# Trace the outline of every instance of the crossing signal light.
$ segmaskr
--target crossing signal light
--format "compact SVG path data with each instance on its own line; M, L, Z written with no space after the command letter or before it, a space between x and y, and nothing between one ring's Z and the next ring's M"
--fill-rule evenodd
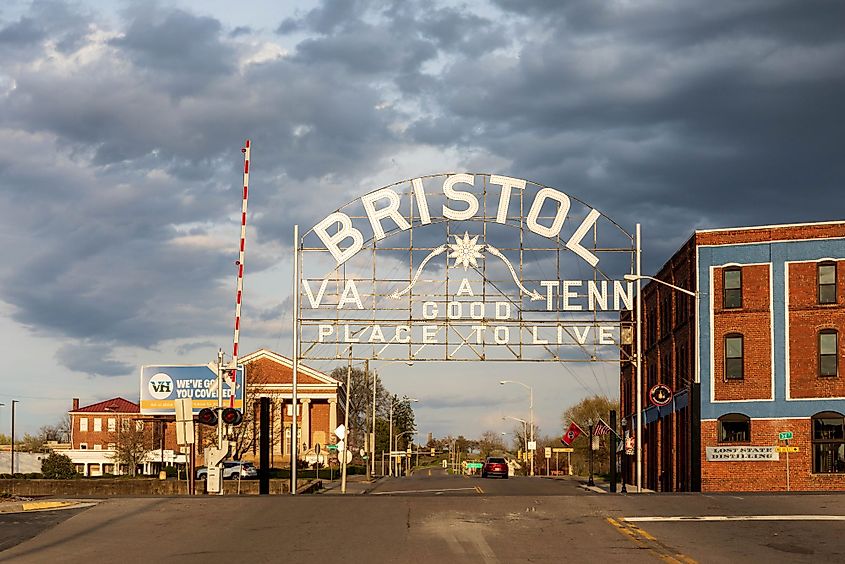
M208 408L204 408L199 411L198 417L198 422L201 424L213 426L217 424L218 418L216 413L214 409Z
M225 424L230 425L239 425L242 421L243 417L242 413L238 410L233 408L225 408L222 412L222 419Z

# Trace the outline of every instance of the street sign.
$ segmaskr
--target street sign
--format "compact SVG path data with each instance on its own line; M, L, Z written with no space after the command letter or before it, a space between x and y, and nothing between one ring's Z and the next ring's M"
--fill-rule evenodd
M335 444L328 444L326 448L330 451L336 451L338 450L338 446Z
M574 452L574 448L568 447L554 447L556 448L552 448L552 452L555 453L572 453Z
M800 451L799 447L795 446L779 446L777 447L776 448L777 452L782 453L793 453L800 452Z
M314 449L316 454L319 455L321 450L321 446L320 443L316 443Z
M552 448L550 447L545 447L544 451L545 457L545 458L550 459L552 454Z
M447 468L448 466L448 461L444 459L443 461L442 459L442 466L443 468Z
M435 455L435 448L432 447L430 450L430 456L434 457Z
M334 434L342 441L345 437L346 433L345 425L341 424L334 430Z
M664 406L671 402L673 394L671 388L664 384L656 384L649 390L649 396L651 403L657 406Z
M779 440L789 440L793 439L793 432L789 431L784 431L786 432L779 432Z
M483 467L483 463L479 462L468 462L467 464L467 468L470 469L480 469Z
M529 441L528 444L528 450L532 451L536 450L536 441Z
M339 452L343 451L345 448L345 442L342 440L337 443L336 448L338 451Z

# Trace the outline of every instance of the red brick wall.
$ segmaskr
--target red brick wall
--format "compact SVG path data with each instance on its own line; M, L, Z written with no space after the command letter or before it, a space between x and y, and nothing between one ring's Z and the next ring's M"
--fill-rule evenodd
M769 289L770 265L742 266L742 308L723 309L723 268L713 268L713 287L714 299L713 326L715 400L724 400L767 399L772 397L772 375L771 322ZM724 342L725 336L732 333L739 333L743 335L743 351L744 359L743 370L744 378L740 380L725 380L724 375Z
M808 225L783 227L776 226L751 229L735 230L721 230L705 232L697 232L695 236L697 245L712 245L750 243L780 240L793 240L822 238L845 237L845 221L836 223Z
M790 397L794 398L845 397L845 382L843 362L845 350L845 261L837 261L837 304L818 304L817 293L817 262L792 263L788 264L789 302ZM818 335L820 330L832 328L839 330L839 377L820 377L818 365Z
M135 421L140 418L140 414L112 413L72 413L71 417L73 429L71 434L72 438L72 448L79 449L82 443L86 443L89 450L94 450L96 445L101 445L101 450L107 450L110 442L115 442L114 433L108 430L108 418L116 418L116 430L121 430L121 419L130 419L130 425L135 425ZM165 450L177 450L175 424L172 420L165 423ZM147 420L144 423L152 438L153 432L153 425L158 426L160 422ZM83 417L88 419L88 431L80 431L80 421ZM98 417L102 423L101 432L94 431L94 421ZM159 450L160 443L150 445L152 449Z
M702 491L786 491L786 454L781 453L779 461L743 462L707 462L706 455L706 446L764 446L785 444L777 440L780 431L791 431L795 434L789 445L799 447L800 452L789 454L790 476L790 491L803 491L845 490L845 474L812 474L811 419L801 419L776 420L756 419L751 421L751 443L717 443L717 421L711 420L701 421L701 431Z

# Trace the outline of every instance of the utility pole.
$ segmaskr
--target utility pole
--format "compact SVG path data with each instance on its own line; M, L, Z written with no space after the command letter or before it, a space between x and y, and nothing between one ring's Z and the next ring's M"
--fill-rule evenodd
M372 469L370 473L375 474L375 454L376 432L376 403L378 380L377 374L374 370L373 377L373 398L372 421L371 460ZM364 362L368 371L369 364L368 360Z
M365 451L369 457L371 457L373 437L369 431L369 425L366 423L364 428L365 434ZM369 378L369 360L366 358L365 363L364 379L365 377L364 385L366 388L366 384ZM366 478L369 482L372 476L370 460L365 461L366 471ZM373 384L375 390L375 381ZM369 413L367 418L369 421Z
M349 431L349 413L352 359L352 350L350 345L349 352L346 386L344 426L345 430L344 437L343 452L338 452L341 456L342 468L341 491L344 495L347 490L347 452L351 435Z

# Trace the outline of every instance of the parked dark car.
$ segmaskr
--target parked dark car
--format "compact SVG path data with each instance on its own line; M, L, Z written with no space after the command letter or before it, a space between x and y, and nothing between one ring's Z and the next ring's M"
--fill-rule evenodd
M498 476L507 479L509 471L507 462L504 458L498 457L488 457L485 462L480 477L485 478L493 476Z

